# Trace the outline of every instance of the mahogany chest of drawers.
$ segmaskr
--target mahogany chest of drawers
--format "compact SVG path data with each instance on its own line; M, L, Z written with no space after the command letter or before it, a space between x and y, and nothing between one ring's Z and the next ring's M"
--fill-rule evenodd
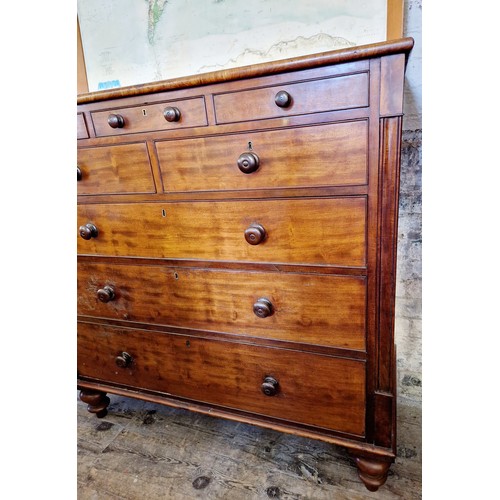
M400 150L404 70L412 38L119 89L78 96L78 383L81 398L98 417L105 416L109 393L131 396L319 439L346 447L355 457L361 479L373 491L386 481L388 469L395 456L395 355L393 335Z

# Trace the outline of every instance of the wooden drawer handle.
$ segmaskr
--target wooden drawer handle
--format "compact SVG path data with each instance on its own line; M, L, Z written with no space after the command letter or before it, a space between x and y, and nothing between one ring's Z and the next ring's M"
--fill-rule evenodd
M268 376L266 376L261 386L261 389L263 393L267 396L274 396L278 393L279 389L279 384L277 380L272 377Z
M77 166L77 181L81 181L82 179L82 172L79 166Z
M98 235L98 231L97 227L93 224L91 223L87 223L87 224L80 226L79 231L80 236L85 240L89 240L92 238L96 238Z
M115 359L115 362L117 366L121 368L125 368L129 366L130 365L132 361L132 357L129 353L125 352L121 352Z
M118 114L110 114L108 117L108 125L112 128L123 128L125 124L124 117Z
M258 224L253 224L248 227L245 231L244 235L247 242L252 245L257 245L263 242L266 238L267 234L265 229L262 225Z
M275 103L278 107L285 108L290 106L292 101L292 97L291 96L288 92L284 91L279 91L275 96Z
M169 122L175 122L179 121L181 117L181 113L179 109L176 107L166 107L163 112L165 119Z
M245 152L239 156L237 163L239 170L245 174L249 174L256 171L259 167L260 161L258 155L252 152Z
M114 290L112 286L107 285L97 291L97 296L100 301L104 303L114 300L116 295Z
M274 313L274 309L272 303L266 298L260 298L253 304L253 313L260 318L265 318L270 316Z

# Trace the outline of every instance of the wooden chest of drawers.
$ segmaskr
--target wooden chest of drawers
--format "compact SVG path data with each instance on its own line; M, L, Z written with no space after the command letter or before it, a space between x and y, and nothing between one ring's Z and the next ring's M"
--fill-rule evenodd
M393 333L399 173L404 67L414 40L401 40L85 95L78 97L78 385L90 411L104 417L109 400L105 393L127 395L306 436L346 447L355 457L361 479L371 491L383 484L395 455L395 358Z

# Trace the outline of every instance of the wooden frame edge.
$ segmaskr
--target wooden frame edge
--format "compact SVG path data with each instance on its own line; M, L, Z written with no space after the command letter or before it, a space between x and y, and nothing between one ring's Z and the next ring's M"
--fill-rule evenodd
M387 0L387 24L386 39L389 40L398 39L403 37L404 8L404 0Z
M88 93L89 90L87 77L85 59L83 49L80 29L78 17L77 18L77 94Z

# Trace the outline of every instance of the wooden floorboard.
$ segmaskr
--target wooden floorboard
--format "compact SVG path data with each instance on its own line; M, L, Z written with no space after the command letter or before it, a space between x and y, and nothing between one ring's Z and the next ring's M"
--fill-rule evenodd
M375 493L370 493L358 479L354 462L343 449L329 444L257 427L127 398L110 395L111 400L108 415L101 420L86 411L86 405L78 400L78 466L77 477L78 499L83 500L213 499L243 500L274 498L300 500L330 500L399 499L412 500L421 498L421 409L403 405L398 408L398 458L392 467L386 484Z

